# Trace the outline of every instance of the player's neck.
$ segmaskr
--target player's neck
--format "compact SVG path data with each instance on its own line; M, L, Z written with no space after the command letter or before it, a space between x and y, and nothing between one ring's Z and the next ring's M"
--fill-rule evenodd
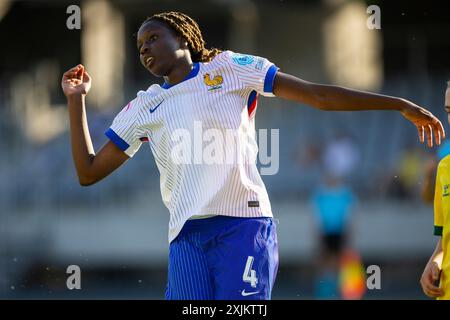
M194 64L190 58L186 58L178 62L167 76L164 76L164 80L167 84L172 85L173 85L177 84L181 82L189 75L192 70L194 66Z

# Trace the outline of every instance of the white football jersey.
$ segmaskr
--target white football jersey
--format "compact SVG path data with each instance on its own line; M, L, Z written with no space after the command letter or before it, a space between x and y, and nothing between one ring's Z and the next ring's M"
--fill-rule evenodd
M239 217L273 217L267 192L256 166L258 148L255 136L255 126L254 119L258 95L273 96L273 82L278 68L265 58L225 51L218 55L209 63L194 63L194 68L184 81L172 86L165 83L161 86L157 84L151 85L147 91L139 91L136 98L126 105L116 117L106 134L114 143L130 157L138 151L143 141L148 141L160 173L160 184L162 199L170 213L169 232L169 242L176 238L186 221L191 218L202 216L219 215Z

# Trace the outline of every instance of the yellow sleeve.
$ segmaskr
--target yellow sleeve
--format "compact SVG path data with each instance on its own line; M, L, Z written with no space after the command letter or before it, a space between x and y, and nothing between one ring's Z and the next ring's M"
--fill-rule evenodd
M442 236L443 226L443 222L442 201L442 187L441 182L440 165L438 165L435 188L434 203L434 235L438 236Z

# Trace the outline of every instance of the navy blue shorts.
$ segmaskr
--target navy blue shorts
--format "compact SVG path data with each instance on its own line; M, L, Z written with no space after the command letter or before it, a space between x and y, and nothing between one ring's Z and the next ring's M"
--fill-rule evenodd
M272 218L246 218L218 216L210 218L193 220L188 220L178 236L170 243L169 254L168 281L166 292L166 299L171 300L270 300L278 268L278 250L276 230L276 226Z

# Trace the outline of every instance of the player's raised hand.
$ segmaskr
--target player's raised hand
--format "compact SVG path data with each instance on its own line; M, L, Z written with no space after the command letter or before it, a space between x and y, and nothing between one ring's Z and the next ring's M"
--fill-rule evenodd
M423 108L413 104L409 102L408 106L410 107L401 110L402 115L416 126L418 131L420 143L424 143L426 134L428 146L431 147L433 146L433 135L437 145L441 145L441 139L445 138L445 131L439 119L434 116L431 112Z
M420 280L421 285L423 290L426 295L432 298L435 298L443 295L444 293L442 289L433 284L439 279L440 275L440 271L439 267L437 263L432 261L427 264L423 273Z
M64 73L62 79L61 83L63 91L67 98L73 95L79 95L77 94L85 95L88 93L91 87L91 78L85 69L83 65L80 64Z

